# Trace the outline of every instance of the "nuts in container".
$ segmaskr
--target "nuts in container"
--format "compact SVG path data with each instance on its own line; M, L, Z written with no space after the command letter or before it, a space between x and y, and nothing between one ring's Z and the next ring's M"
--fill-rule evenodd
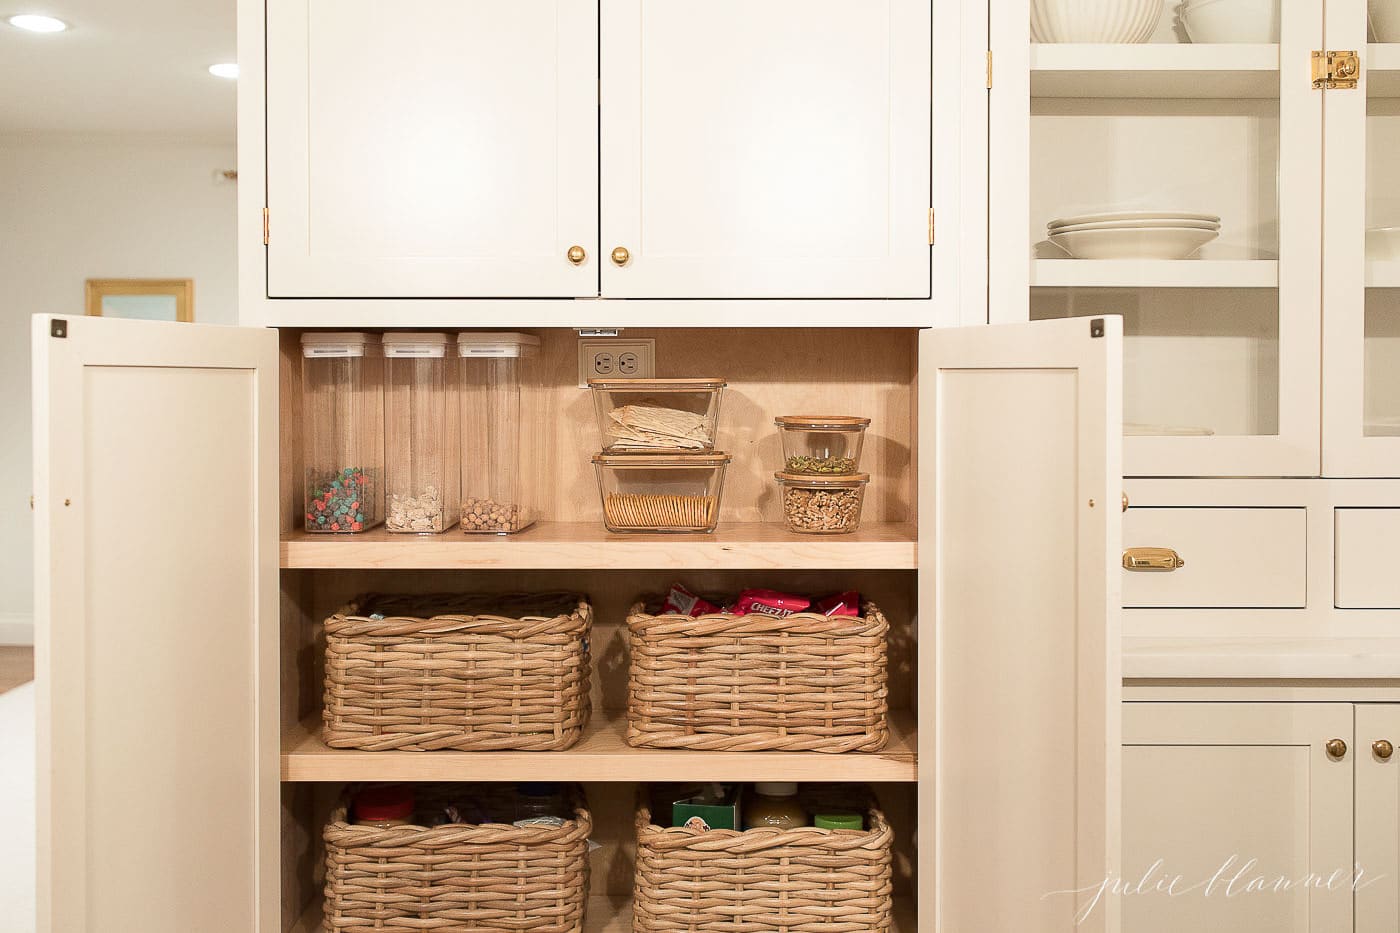
M784 471L791 474L825 475L855 474L859 470L864 434L870 423L869 417L793 415L775 418L775 426L779 428L785 461Z
M862 473L839 476L816 476L779 472L774 475L781 487L784 516L791 531L806 534L841 534L855 532L859 527L865 489L869 481L869 475Z

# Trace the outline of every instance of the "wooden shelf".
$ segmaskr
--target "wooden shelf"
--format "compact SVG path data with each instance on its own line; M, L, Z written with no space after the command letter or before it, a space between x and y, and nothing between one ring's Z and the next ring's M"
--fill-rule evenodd
M683 568L752 569L777 568L908 569L917 568L917 529L913 523L871 523L851 535L815 536L792 534L785 525L766 523L727 523L711 535L618 535L607 532L600 524L543 522L510 536L467 535L455 530L432 536L390 534L381 528L355 535L318 535L297 531L283 537L280 550L282 569L658 569Z
M584 933L632 933L632 910L630 897L615 895L590 897L584 924ZM916 933L917 927L915 903L911 898L895 897L893 933ZM321 901L315 901L288 933L323 933Z
M1367 62L1365 67L1368 97L1400 97L1400 43L1389 43L1385 44L1370 44L1367 49Z
M1272 260L1105 260L1042 259L1031 261L1030 285L1043 287L1194 288L1278 288L1278 261Z
M1400 261L1373 261L1366 264L1366 286L1376 288L1400 288Z
M1031 96L1039 98L1233 99L1278 99L1280 90L1278 45L1227 44L1031 44Z
M589 731L575 747L565 752L379 752L331 749L320 740L320 714L285 731L282 742L281 778L290 782L345 781L506 781L537 780L546 774L577 781L812 781L913 782L917 780L917 728L911 712L901 710L891 713L891 738L885 750L879 753L826 754L814 752L730 752L638 749L625 744L625 715L620 711L595 717Z

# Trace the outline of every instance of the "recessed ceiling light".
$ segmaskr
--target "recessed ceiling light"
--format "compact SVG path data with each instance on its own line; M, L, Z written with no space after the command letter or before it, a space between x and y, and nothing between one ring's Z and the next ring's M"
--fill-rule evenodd
M49 16L33 14L21 14L9 17L8 21L11 25L28 31L40 33L53 33L65 31L69 26L63 21Z
M239 67L237 63L222 63L211 65L208 69L209 73L217 77L231 79L237 79L239 76Z

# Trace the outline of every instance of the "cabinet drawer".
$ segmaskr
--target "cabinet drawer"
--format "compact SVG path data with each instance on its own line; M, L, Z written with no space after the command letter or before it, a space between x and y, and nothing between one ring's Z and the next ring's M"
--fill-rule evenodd
M1299 507L1267 508L1132 508L1124 515L1124 548L1154 547L1175 549L1185 564L1172 572L1124 572L1123 596L1124 608L1304 608L1306 604L1306 509Z
M1400 608L1400 577L1395 573L1395 548L1400 539L1400 509L1337 508L1335 513L1335 607L1346 609L1387 609Z

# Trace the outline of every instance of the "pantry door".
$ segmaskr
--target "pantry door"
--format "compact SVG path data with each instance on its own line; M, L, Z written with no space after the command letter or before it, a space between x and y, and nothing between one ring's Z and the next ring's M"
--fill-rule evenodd
M671 0L601 0L601 282L605 298L926 298L930 296L931 4L926 0L763 0L713 0L702 5Z
M292 0L267 4L266 43L268 297L437 298L596 297L598 288L597 213L597 12L594 0L403 0L389 5L375 0Z
M1355 893L1355 930L1359 933L1390 933L1400 929L1400 752L1400 704L1362 704L1355 707L1356 766L1355 781L1355 861L1365 874Z
M76 317L35 316L33 337L38 913L38 931L177 933L210 929L273 933L279 921L278 767L277 334L272 330Z
M1106 317L925 332L920 349L920 614L919 689L920 744L921 890L935 892L933 929L987 933L1116 933L1116 904L1106 902L1086 912L1081 890L1101 884L1119 866L1121 672L1118 580L1121 543L1121 318Z

